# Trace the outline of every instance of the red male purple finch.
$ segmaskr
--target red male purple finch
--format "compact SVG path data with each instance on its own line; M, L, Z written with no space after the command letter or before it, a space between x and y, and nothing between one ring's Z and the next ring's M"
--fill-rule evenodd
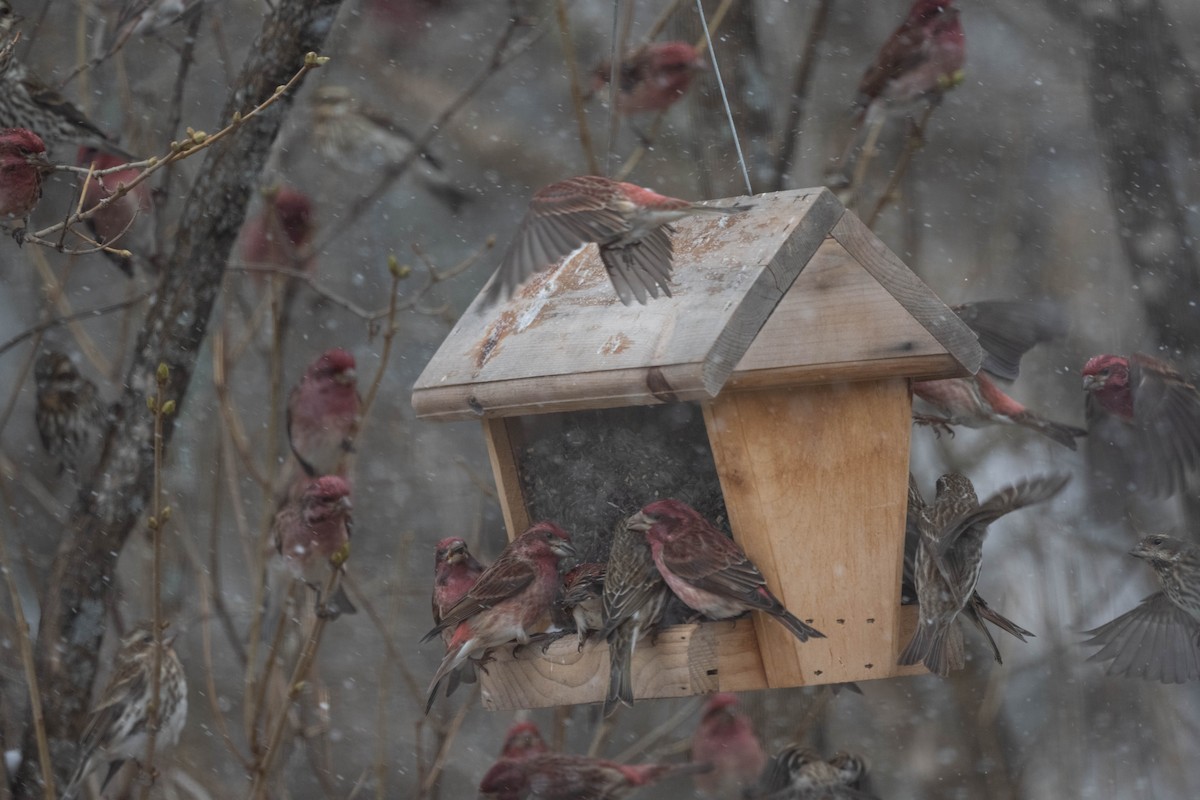
M285 185L268 194L263 209L246 223L241 236L241 257L247 264L273 267L300 272L310 272L315 260L308 248L315 232L313 203L307 194Z
M48 165L45 159L46 148L42 139L30 130L19 128L8 128L0 131L0 221L11 219L22 220L22 226L13 234L19 244L23 239L29 215L40 199L42 191L42 175Z
M598 176L577 176L542 188L533 195L528 211L487 292L485 307L505 298L534 273L553 267L565 256L591 241L598 245L601 258L621 302L628 306L635 300L644 305L649 297L671 296L669 284L674 249L669 235L672 223L695 213L727 214L748 210L748 205L718 207L697 204L659 194L639 186Z
M463 598L446 612L441 621L421 641L428 641L446 629L453 631L446 653L429 686L425 713L430 710L441 681L470 657L509 642L527 643L549 616L550 608L561 584L558 568L559 558L574 555L568 534L555 524L543 521L534 525L510 543L495 562L485 570Z
M694 776L695 787L702 796L714 799L740 797L743 790L755 783L766 762L767 757L748 717L737 709L738 697L730 693L717 693L705 703L700 722L693 736L691 746L691 762L713 765L713 771Z
M307 367L303 376L289 394L287 410L287 432L292 451L306 474L312 477L331 474L345 474L345 456L353 450L353 439L358 430L361 401L357 391L355 358L348 352L339 348L332 348L323 353Z
M1089 460L1095 477L1103 483L1102 491L1124 491L1130 486L1152 497L1166 497L1184 489L1188 475L1200 462L1200 395L1195 387L1168 363L1144 354L1134 354L1130 356L1101 355L1091 358L1083 368L1083 386L1086 393L1086 415L1089 434Z
M655 563L664 580L679 599L690 608L712 619L727 619L752 610L762 611L774 617L802 642L812 638L824 638L824 634L791 614L768 588L760 571L747 557L742 548L686 504L673 498L650 503L628 522L630 528L644 531Z
M533 755L550 752L550 749L543 739L537 726L531 721L525 720L514 722L507 731L501 754L501 759L518 759Z
M275 547L292 574L317 592L317 615L331 620L343 613L356 613L355 608L340 585L326 603L322 603L321 594L330 569L341 569L348 555L353 522L350 485L337 475L326 475L308 482L298 500L290 500L276 514L273 529Z
M702 54L687 42L671 41L648 44L625 58L619 65L616 107L621 114L635 114L653 111L664 111L678 101L689 88L696 73L707 69L707 64ZM611 64L603 61L593 72L593 93L608 86L611 79Z
M446 613L468 593L485 569L470 553L464 540L458 537L449 537L439 541L435 547L435 573L432 597L432 608L434 625L440 624ZM447 678L447 696L452 695L460 682L472 683L476 680L475 662L469 660ZM443 629L442 634L443 641L448 643L454 631Z
M98 243L108 245L119 241L118 247L128 250L144 258L149 255L152 224L145 220L138 225L138 217L148 217L152 207L151 192L148 183L143 181L125 194L94 213L86 221ZM95 175L87 182L81 209L87 211L118 192L123 185L131 184L141 173L138 169L130 168L103 175ZM128 163L127 159L89 147L81 147L76 162L82 166L92 165L96 171L107 170ZM103 250L104 255L112 261L128 276L134 275L131 257Z
M890 107L905 107L925 97L938 97L945 91L962 82L965 59L965 39L954 0L916 0L902 24L891 34L861 78L858 88L858 105L865 108L881 103Z
M709 769L708 765L684 764L650 764L628 765L602 759L570 754L547 752L514 759L501 759L494 763L480 783L480 797L495 800L620 800L639 787L651 785L667 779Z

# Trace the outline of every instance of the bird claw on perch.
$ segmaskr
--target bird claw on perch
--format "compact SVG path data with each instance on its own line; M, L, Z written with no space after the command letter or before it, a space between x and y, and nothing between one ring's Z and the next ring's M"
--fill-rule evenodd
M955 433L951 425L951 421L947 418L930 415L913 414L913 421L917 424L931 427L934 431L936 435L939 439L943 431L954 439Z

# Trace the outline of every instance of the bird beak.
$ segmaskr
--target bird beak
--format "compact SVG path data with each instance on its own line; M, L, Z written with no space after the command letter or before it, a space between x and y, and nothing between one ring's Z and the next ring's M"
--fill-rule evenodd
M334 377L335 382L341 385L352 385L356 379L356 369L350 368L337 373Z
M466 555L466 544L459 544L451 547L448 551L445 560L446 564L455 564L464 560Z
M1101 388L1104 384L1104 380L1098 376L1094 375L1084 375L1082 383L1084 391L1090 391L1096 388Z
M551 543L550 546L553 552L557 555L564 558L568 557L572 557L576 555L576 550L572 544L565 540L557 539Z
M337 503L337 507L342 510L348 512L352 511L352 502L348 496L344 496L339 498Z
M630 517L626 522L626 527L631 530L644 532L649 530L653 524L653 520L642 512L640 512Z
M1128 550L1128 555L1136 558L1143 559L1148 555L1144 548L1140 544L1132 548L1129 552Z

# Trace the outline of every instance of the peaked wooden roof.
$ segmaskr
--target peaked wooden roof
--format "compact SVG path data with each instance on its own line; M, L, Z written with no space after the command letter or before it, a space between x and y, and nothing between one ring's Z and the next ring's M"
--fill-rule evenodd
M418 416L448 420L705 399L727 386L761 386L901 376L927 379L976 372L982 356L974 333L825 188L756 195L752 210L724 217L694 216L675 224L672 296L627 307L619 302L592 244L568 257L560 267L536 275L506 303L482 310L482 295L467 309L415 384L412 402Z

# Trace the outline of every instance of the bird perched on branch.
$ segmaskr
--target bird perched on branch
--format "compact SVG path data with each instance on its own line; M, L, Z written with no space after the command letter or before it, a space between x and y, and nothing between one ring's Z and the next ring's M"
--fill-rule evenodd
M36 133L49 146L65 142L94 147L134 160L132 156L111 139L76 107L51 88L29 73L26 67L4 43L19 20L13 12L9 0L0 0L0 128L26 128Z
M36 393L35 421L44 449L58 461L60 471L77 472L83 460L99 439L105 413L96 385L81 374L69 356L57 350L47 350L40 354L34 366Z
M148 710L152 700L153 672L156 646L153 629L149 623L142 623L129 632L121 641L112 673L92 711L81 738L78 765L63 793L63 800L72 800L77 794L84 780L97 768L103 765L109 767L101 785L101 792L126 760L145 758L148 734ZM160 752L176 744L185 724L188 708L186 676L180 661L172 646L174 636L162 639L163 648L159 657L158 731L156 735L156 750Z
M107 245L115 243L122 249L128 250L146 260L150 254L150 240L154 225L148 220L152 207L151 191L147 182L143 181L117 199L95 212L86 222L98 242ZM118 192L126 185L130 185L142 173L135 168L129 168L102 175L94 175L86 182L81 210L87 211ZM90 165L97 171L112 169L128 163L124 158L89 147L80 147L76 164L86 167ZM133 276L133 262L132 257L102 249L103 254L128 276ZM139 225L138 219L146 217Z
M680 99L689 88L696 73L707 70L707 64L703 55L687 42L672 41L646 44L620 61L617 74L618 86L615 103L618 112L626 115L666 110ZM604 61L593 70L592 94L608 87L612 76L611 62Z
M311 102L314 139L323 156L338 165L358 167L394 167L411 157L415 139L410 133L390 119L360 102L347 87L327 85L315 89ZM412 170L421 184L452 211L457 211L470 197L452 183L442 163L426 149L422 149L412 163Z
M484 571L462 599L446 612L441 620L421 641L428 641L446 629L453 631L446 653L430 684L427 697L426 714L430 709L441 681L474 654L485 655L487 650L512 641L525 644L549 615L551 605L561 584L558 568L559 558L575 555L568 534L553 523L543 521L534 525L510 543L495 562Z
M989 525L1008 513L1050 499L1059 493L1069 480L1069 475L1060 474L1027 479L1003 488L980 504L970 479L958 473L949 473L938 478L935 502L920 512L919 519L920 538L915 557L914 572L920 612L917 629L898 661L901 666L923 662L930 671L942 677L964 666L964 645L957 619L974 595L981 568L983 543Z
M1200 463L1200 392L1167 362L1142 354L1128 356L1101 355L1091 358L1082 370L1089 438L1088 457L1092 478L1101 494L1122 493L1131 488L1150 497L1167 497L1186 487L1187 479Z
M273 537L276 549L293 575L317 592L316 608L318 616L328 619L358 611L339 584L331 596L323 601L322 594L329 569L340 570L348 556L353 524L350 485L337 475L326 475L309 481L299 499L288 501L275 515Z
M40 200L42 192L42 176L49 166L45 158L46 147L43 141L36 133L24 128L7 128L0 131L0 221L11 219L21 221L21 226L15 229L13 235L19 245L23 240L27 229L29 215Z
M1108 661L1107 674L1141 678L1169 684L1200 680L1200 548L1168 536L1150 535L1142 538L1130 552L1132 556L1145 560L1153 567L1163 588L1145 599L1136 607L1113 620L1085 633L1092 636L1085 644L1102 648L1088 659L1101 662Z
M1062 337L1066 330L1066 322L1058 304L1048 301L985 301L956 306L951 309L977 334L984 356L983 364L975 376L914 382L912 393L937 411L938 415L915 414L916 422L944 428L955 424L978 428L994 424L1016 425L1033 430L1072 450L1076 447L1074 438L1086 435L1086 430L1048 420L1026 408L1003 391L992 378L1014 381L1018 375L1020 358L1035 345Z
M688 764L647 764L629 765L603 759L571 754L547 752L514 759L501 759L494 763L480 783L480 797L497 800L616 800L625 797L639 787L651 785L668 779L711 769L710 765Z
M727 619L751 610L761 611L774 617L802 642L812 638L824 638L824 634L794 616L769 589L760 571L747 557L742 548L686 504L673 498L650 503L627 522L631 529L644 531L655 563L663 579L679 599L690 608L712 619Z
M333 348L324 352L308 365L300 381L293 387L288 398L286 428L291 449L305 473L311 477L345 473L344 457L353 450L353 440L358 430L361 401L357 391L355 359L351 353L339 348Z
M247 221L241 235L241 258L249 264L275 267L298 272L311 272L315 259L309 248L315 231L313 202L310 197L300 190L286 185L264 192L266 201L261 211L254 217Z
M724 215L748 210L750 205L708 206L668 197L636 185L598 176L577 176L542 188L533 195L528 211L486 294L485 307L505 298L533 274L556 265L566 255L591 241L598 245L601 258L621 302L628 306L635 300L644 305L649 297L671 296L669 283L673 256L671 223L693 214L703 213Z

